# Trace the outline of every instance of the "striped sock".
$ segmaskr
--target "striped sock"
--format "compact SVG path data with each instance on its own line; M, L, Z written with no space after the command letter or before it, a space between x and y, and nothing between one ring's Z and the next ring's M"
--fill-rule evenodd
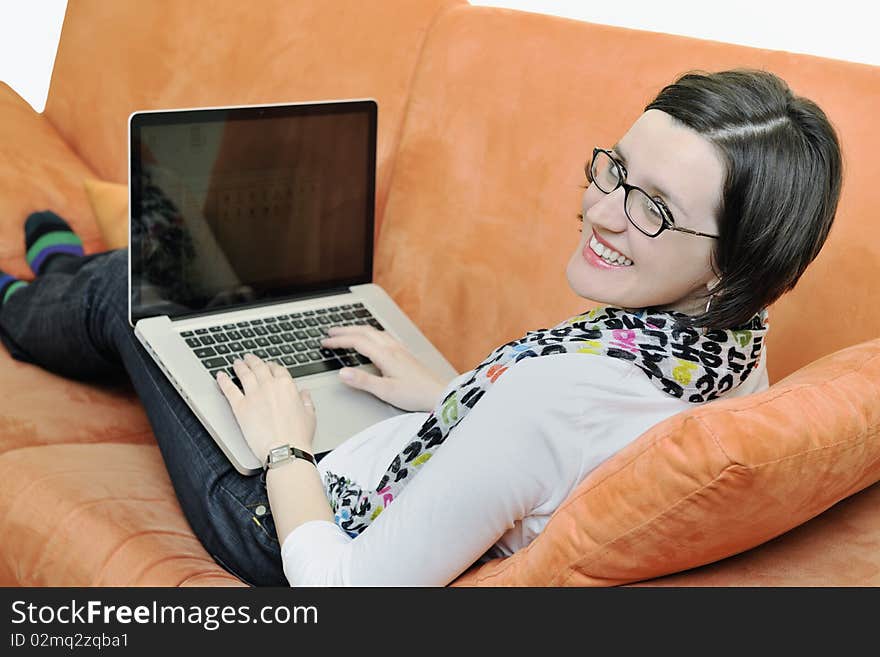
M34 274L38 276L49 271L52 260L63 260L70 256L83 256L84 252L81 239L73 232L69 224L63 219L53 212L48 210L32 213L27 219L25 225L26 260Z
M14 292L29 284L4 272L0 271L0 305L1 307Z

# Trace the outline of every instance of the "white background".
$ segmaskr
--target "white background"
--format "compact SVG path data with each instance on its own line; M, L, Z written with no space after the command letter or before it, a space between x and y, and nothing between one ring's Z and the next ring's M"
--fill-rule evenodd
M837 0L833 3L808 0L472 0L473 5L500 6L526 11L544 13L593 22L682 35L880 65L880 41L876 34L879 24L875 2L867 0ZM40 113L44 107L67 0L0 0L0 81L8 83ZM244 0L259 8L259 0Z

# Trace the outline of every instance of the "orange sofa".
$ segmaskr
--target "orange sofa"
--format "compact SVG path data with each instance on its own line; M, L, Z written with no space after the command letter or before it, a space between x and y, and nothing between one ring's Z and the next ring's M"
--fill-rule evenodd
M796 289L771 307L768 352L771 389L749 399L714 403L663 422L591 473L530 546L513 556L469 568L455 585L880 585L880 307L880 244L872 235L874 161L880 140L871 120L880 100L880 68L610 27L509 10L473 7L460 0L304 1L216 2L195 7L172 0L137 3L69 0L46 109L38 115L6 85L0 84L0 269L28 279L21 225L29 211L50 208L69 219L90 253L109 248L86 195L85 181L126 182L126 117L136 109L371 97L379 102L375 277L460 371L471 368L498 344L595 305L576 297L565 284L565 264L576 242L583 160L594 145L614 144L659 89L685 70L755 67L774 71L826 110L842 137L846 170L841 206L827 245ZM128 383L71 381L12 359L0 349L0 586L242 585L205 553L180 512L145 414Z

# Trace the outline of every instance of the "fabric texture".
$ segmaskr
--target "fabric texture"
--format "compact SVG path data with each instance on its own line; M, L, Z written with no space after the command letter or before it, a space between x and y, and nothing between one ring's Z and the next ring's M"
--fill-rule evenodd
M700 330L683 326L676 320L686 316L676 312L642 310L634 312L605 305L568 319L553 327L530 331L522 338L499 347L471 371L470 377L444 396L411 441L393 460L375 490L365 490L355 482L332 472L325 473L324 484L337 524L351 536L357 536L392 502L444 442L452 429L465 418L486 392L508 369L525 359L564 353L575 353L619 359L632 364L665 394L697 404L717 399L744 382L759 361L768 323L766 309L737 330Z
M103 181L89 178L83 181L83 185L94 214L95 220L103 240L108 249L126 248L128 244L128 190L127 185Z

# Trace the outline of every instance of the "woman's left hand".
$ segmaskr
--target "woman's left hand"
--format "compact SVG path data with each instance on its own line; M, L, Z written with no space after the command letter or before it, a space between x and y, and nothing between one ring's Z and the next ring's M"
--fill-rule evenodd
M266 362L252 354L246 354L243 359L236 360L232 365L244 389L244 393L234 384L229 376L222 372L217 375L218 384L229 403L247 442L257 458L264 462L272 448L288 444L311 453L316 425L316 415L310 394L306 390L301 395L287 369L273 362Z

